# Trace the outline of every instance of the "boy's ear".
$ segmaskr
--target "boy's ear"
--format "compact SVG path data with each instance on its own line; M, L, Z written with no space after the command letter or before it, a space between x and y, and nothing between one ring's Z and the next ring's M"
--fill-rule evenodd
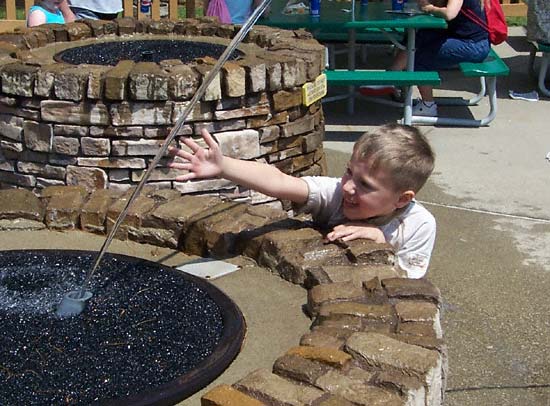
M407 190L407 191L402 192L396 204L396 208L400 208L404 207L411 202L411 201L415 196L415 192L411 190Z

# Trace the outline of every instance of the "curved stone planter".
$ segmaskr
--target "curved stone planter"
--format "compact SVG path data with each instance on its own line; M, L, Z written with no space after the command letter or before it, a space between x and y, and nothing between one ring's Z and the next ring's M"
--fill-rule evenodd
M312 319L311 331L303 336L298 346L290 349L275 362L272 371L264 369L253 371L231 386L223 385L215 388L202 397L203 406L316 405L387 405L432 406L441 405L444 393L447 359L440 323L440 291L427 280L404 279L393 266L393 253L388 245L361 240L352 242L348 245L322 244L321 233L306 222L287 218L286 212L266 207L224 201L216 197L198 196L181 196L174 190L148 191L141 196L122 226L119 238L178 248L193 254L220 256L244 254L288 280L303 285L308 291L307 310ZM100 190L90 194L82 187L48 187L38 197L24 189L0 190L0 229L72 229L77 228L104 234L118 214L120 203L126 196L120 192Z
M88 190L105 188L123 190L138 182L148 164L215 61L207 56L185 64L178 60L164 60L158 63L122 60L116 66L72 65L54 61L53 56L64 49L104 41L164 39L214 43L226 46L237 31L235 26L219 24L211 18L177 21L139 21L127 16L110 22L90 21L58 25L45 25L22 31L18 34L0 35L0 185L39 189L54 185L85 185ZM261 160L276 165L285 172L299 175L324 173L322 146L324 122L320 101L308 107L302 105L301 85L318 77L324 67L324 48L305 31L296 32L256 26L238 49L244 54L240 59L226 63L180 131L180 135L199 136L202 127L214 133L224 153L238 158ZM257 201L270 200L228 182L213 180L179 183L170 169L158 167L152 175L149 183L156 188L172 188L184 193L209 192L250 198Z

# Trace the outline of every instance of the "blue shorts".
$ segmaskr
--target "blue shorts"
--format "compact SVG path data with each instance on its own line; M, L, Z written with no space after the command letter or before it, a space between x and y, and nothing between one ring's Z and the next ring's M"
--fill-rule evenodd
M442 70L454 68L461 62L481 62L488 56L490 49L490 44L488 40L475 41L466 39L452 38L446 37L437 32L439 30L419 30L416 37L415 70L420 71Z

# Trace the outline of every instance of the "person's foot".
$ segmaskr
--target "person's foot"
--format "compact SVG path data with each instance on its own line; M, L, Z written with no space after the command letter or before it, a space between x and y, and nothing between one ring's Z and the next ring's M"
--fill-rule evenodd
M417 102L413 105L412 110L412 116L420 116L437 117L438 114L437 105L435 102L425 102L422 100L417 100Z
M396 88L391 85L371 85L367 86L363 86L359 87L359 92L364 96L375 96L390 95L394 94Z

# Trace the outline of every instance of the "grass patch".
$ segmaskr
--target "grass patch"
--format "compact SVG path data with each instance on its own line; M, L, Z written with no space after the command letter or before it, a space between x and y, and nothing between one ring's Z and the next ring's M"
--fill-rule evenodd
M509 16L511 17L506 17L506 21L508 26L526 26L527 24L527 17L525 16Z

